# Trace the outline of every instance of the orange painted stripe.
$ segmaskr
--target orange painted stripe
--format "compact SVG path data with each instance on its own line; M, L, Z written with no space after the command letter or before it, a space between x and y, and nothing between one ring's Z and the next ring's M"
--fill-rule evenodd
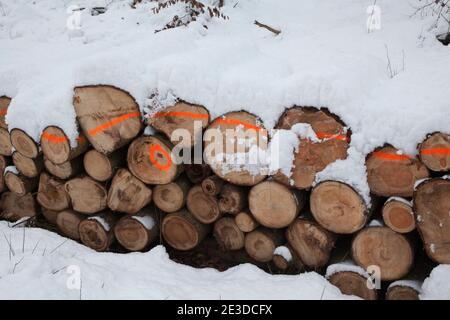
M336 134L331 134L320 132L316 132L317 137L320 139L336 139L344 141L348 141L348 137L346 135Z
M389 160L409 160L413 158L413 157L408 155L404 155L394 154L380 151L376 151L372 154L376 157Z
M3 109L1 109L0 112L0 116L2 116L6 115L7 111L7 108Z
M132 112L134 113L129 113L115 118L88 131L89 134L93 136L107 129L124 121L128 119L136 117L140 117L140 112Z
M235 119L223 118L219 118L214 121L220 124L235 125L241 125L248 129L253 129L259 131L266 131L266 130L250 123L245 122L240 120Z
M67 141L69 139L65 136L63 136L63 137L50 134L44 131L43 133L42 131L42 138L46 140L50 141L54 143L62 143Z
M209 115L205 114L200 114L188 112L176 111L171 111L169 112L156 112L152 117L156 118L165 117L183 117L197 119L209 119Z
M431 149L424 149L419 152L422 154L428 155L435 154L450 154L450 148L435 148Z

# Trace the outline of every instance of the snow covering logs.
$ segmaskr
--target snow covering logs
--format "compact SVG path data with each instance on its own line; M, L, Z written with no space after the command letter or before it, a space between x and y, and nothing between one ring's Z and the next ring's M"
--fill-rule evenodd
M421 264L416 252L422 252L437 263L450 263L450 180L448 174L450 167L450 135L442 132L431 133L417 146L418 156L407 155L390 145L381 146L367 155L365 164L370 195L351 179L318 179L318 174L335 161L348 159L352 131L339 118L328 110L309 107L295 107L288 109L280 116L275 129L295 137L291 155L284 147L278 156L292 160L287 169L282 167L238 165L233 162L255 151L266 155L272 153L269 133L258 116L244 111L234 111L212 119L208 110L203 106L182 101L158 110L145 120L158 132L150 135L143 133L144 123L137 103L130 94L118 88L98 85L75 88L73 101L80 133L72 142L61 127L50 125L43 130L38 143L23 128L8 128L5 117L11 98L0 96L0 169L4 173L0 178L0 207L2 219L15 221L26 217L55 226L62 235L80 242L98 251L144 251L161 242L178 251L191 251L207 238L216 243L225 256L230 251L243 258L276 273L295 273L311 270L326 272L327 279L344 293L368 299L383 298L381 290L367 287L368 269L375 265L380 269L379 280L391 283L385 295L386 299L417 299L420 292L403 281L411 275L414 263ZM205 157L201 163L180 163L172 159L172 154L181 151L182 157L202 145ZM248 130L256 134L245 140L238 136L228 140L226 132L238 132ZM217 142L227 146L224 153L205 152ZM350 264L336 263L337 251L343 254ZM179 129L189 133L189 139L183 139Z

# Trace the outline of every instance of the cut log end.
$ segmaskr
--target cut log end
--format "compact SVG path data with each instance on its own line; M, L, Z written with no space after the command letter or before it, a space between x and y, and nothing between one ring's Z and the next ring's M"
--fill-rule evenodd
M259 225L259 224L249 212L239 212L235 217L235 221L237 225L240 230L246 233L250 232L256 229Z
M37 177L42 171L44 167L42 155L35 158L29 158L24 156L17 151L13 153L12 158L14 164L19 172L25 176L31 178Z
M162 225L162 233L165 240L170 246L178 250L186 251L195 248L205 237L209 230L207 226L199 222L186 210L182 210L175 213L171 213L165 216Z
M38 185L38 178L28 178L22 175L11 172L6 172L4 176L5 183L9 190L19 195L24 195L35 190Z
M426 252L431 259L442 264L450 264L450 221L449 217L450 207L450 179L435 178L427 180L418 185L414 195L414 210L416 221L416 225L423 241Z
M223 184L224 184L224 180L215 175L209 177L204 179L202 182L202 188L205 194L213 196L216 196L221 192Z
M85 216L72 210L65 210L58 213L56 219L56 224L63 235L69 238L76 240L80 240L79 226L81 222L85 219Z
M283 243L282 235L276 230L261 227L245 235L245 249L249 256L255 260L259 262L270 262L273 258L275 249Z
M188 181L182 177L176 181L167 184L161 185L157 185L153 190L153 200L156 206L161 210L165 212L170 213L178 211L185 206L188 192L190 187Z
M66 162L80 155L85 152L89 148L89 144L86 138L81 134L77 139L77 146L72 149L69 139L61 128L54 126L49 126L44 129L40 140L42 151L45 157L55 164L61 164Z
M13 152L13 148L10 137L10 134L7 129L3 128L0 128L0 155L7 156L11 156Z
M193 184L197 184L200 183L211 174L211 168L206 164L185 164L185 168L186 174L188 178Z
M219 244L220 247L224 250L238 250L244 248L245 241L245 237L243 232L239 229L233 218L228 217L224 217L215 222L214 227L214 236Z
M109 212L105 212L91 217L87 218L80 222L79 226L79 230L80 238L83 244L97 251L102 252L108 250L115 239L113 230L115 222L118 217Z
M24 131L17 128L13 128L10 132L11 143L15 150L19 152L24 156L28 158L36 158L40 153L39 147L35 141Z
M86 173L94 179L103 182L111 179L114 173L116 168L112 162L109 156L101 153L94 149L87 152L86 153L83 160Z
M382 214L384 223L390 228L395 231L399 233L408 233L414 230L416 227L412 206L405 201L391 199L385 203L382 209Z
M82 156L60 164L55 164L48 159L44 159L44 165L47 171L53 175L61 179L68 179L73 177L79 174L83 171L83 167Z
M146 214L142 214L137 216L123 216L116 224L114 230L115 236L119 243L125 248L130 251L142 251L148 248L151 244L159 235L159 226L153 215Z
M218 204L220 212L225 213L231 214L235 215L242 211L247 205L247 194L246 190L242 187L229 184L225 184L222 189L220 193L220 198ZM202 189L205 189L202 184Z
M28 217L32 217L36 216L37 211L34 197L30 193L23 195L19 195L12 192L5 192L1 195L0 202L0 207L2 210L1 214L1 218L10 221L16 221L23 218Z
M249 208L254 217L261 225L272 228L282 228L288 226L297 216L304 204L304 201L298 197L296 193L285 186L274 181L264 181L255 186L250 190L249 197Z
M391 146L386 146L371 153L366 160L367 174L368 182L371 192L379 196L391 197L389 196L412 197L416 181L429 177L429 171L418 159L402 154L395 148Z
M419 151L420 157L422 161L430 170L438 172L443 172L450 171L450 135L438 132L433 134L429 136L421 143L419 147Z
M377 300L377 293L376 289L372 289L368 287L366 278L357 273L348 271L342 271L332 274L328 279L330 283L339 288L342 293L348 295L352 295L357 296L365 300Z
M69 180L65 183L65 188L68 193L70 197L73 209L79 212L87 214L91 214L102 211L106 208L107 204L107 193L106 189L103 185L89 177L80 177Z
M37 200L39 204L47 209L57 211L61 211L68 208L70 205L70 199L64 185L65 181L52 177L45 172L40 175L39 186L37 196Z
M374 265L380 268L380 277L382 281L397 280L405 276L410 270L412 266L414 258L414 251L412 246L408 239L403 235L395 232L387 227L370 227L360 231L353 240L351 246L352 256L355 263L366 270L370 266Z
M202 223L209 224L214 222L220 218L221 214L219 208L217 199L204 193L200 185L196 185L190 189L188 194L186 203L189 211L192 215Z
M168 142L161 138L156 136L142 136L132 142L128 150L127 160L130 171L138 178L145 183L150 184L166 184L171 182L176 179L181 172L181 167L172 161L171 154L172 145Z
M311 193L310 200L311 211L316 221L326 229L332 232L340 234L351 234L361 229L366 223L368 217L369 211L362 197L350 186L344 183L333 181L324 181L315 186Z
M391 286L387 291L386 296L386 300L419 300L419 292L413 288L408 286L394 285L396 286Z

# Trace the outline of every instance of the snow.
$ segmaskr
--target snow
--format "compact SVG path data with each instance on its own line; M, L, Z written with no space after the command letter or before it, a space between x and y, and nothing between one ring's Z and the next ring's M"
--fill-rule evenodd
M412 280L406 279L404 280L400 280L392 282L388 287L388 289L393 287L398 286L410 287L420 293L421 292L422 282L417 280Z
M362 268L361 267L354 264L354 262L350 260L347 260L339 263L331 264L327 267L326 274L326 279L330 278L333 274L341 272L353 272L358 274L365 278L369 277L368 273Z
M100 223L100 225L106 230L104 231L108 231L110 230L110 226L108 222L102 217L101 216L95 215L96 216L91 216L87 218L90 220L94 220Z
M417 180L416 180L414 184L414 190L417 190L418 186L422 183L426 181L432 179L430 178L425 178Z
M15 166L7 166L4 171L4 174L8 172L11 172L18 175L19 173L19 172Z
M425 279L423 283L421 292L420 297L421 300L434 300L439 299L446 300L450 300L450 265L439 265L433 269L429 277Z
M372 219L367 225L367 227L381 227L385 225L383 221L379 219Z
M411 207L413 205L413 201L412 200L408 200L404 198L396 196L391 196L393 197L388 198L385 203L387 203L391 201L396 201L406 204L406 205Z
M282 256L287 262L291 261L293 257L292 256L291 251L285 246L279 246L275 249L274 254L277 255Z
M210 268L198 269L176 263L170 260L164 246L157 246L148 252L123 254L105 253L98 253L76 242L43 229L26 228L24 250L22 251L24 234L22 228L9 228L5 221L0 221L0 232L11 238L14 253L9 260L10 248L6 241L0 242L0 299L157 299L332 299L354 299L354 297L342 295L338 289L330 284L321 276L313 271L297 275L271 275L250 264L243 264L223 272ZM81 285L75 288L67 285L74 269L79 271Z
M146 215L141 216L137 215L133 215L132 218L138 221L148 230L152 230L155 224L155 221L152 216Z

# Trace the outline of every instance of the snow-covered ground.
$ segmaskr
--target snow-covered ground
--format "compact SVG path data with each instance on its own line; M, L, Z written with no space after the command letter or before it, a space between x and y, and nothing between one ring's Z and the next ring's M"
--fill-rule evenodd
M231 110L245 109L260 116L267 128L273 127L283 110L293 105L324 106L339 116L353 131L349 159L334 163L317 176L320 181L331 177L349 182L368 197L364 160L366 154L384 143L390 143L408 154L416 154L416 145L431 131L449 131L450 113L449 89L450 77L450 50L435 39L436 34L446 30L429 28L437 18L431 15L412 14L421 3L417 0L379 0L375 3L381 8L381 30L366 32L367 8L374 0L225 0L224 12L230 19L211 19L206 30L198 23L156 33L173 15L176 7L156 15L151 13L152 2L130 9L129 1L111 0L106 14L91 16L86 9L82 14L82 37L76 37L66 29L67 7L71 4L87 4L87 0L0 0L0 94L14 98L7 115L8 128L21 127L37 140L46 125L59 125L74 142L77 135L72 100L73 86L92 84L111 84L129 91L144 110L150 102L147 98L156 91L161 102L173 96L206 106L214 117ZM252 266L244 265L222 273L211 270L196 270L170 262L162 247L145 254L114 255L95 253L69 240L53 253L49 252L65 239L41 230L30 230L27 236L26 251L21 255L21 231L9 229L2 222L1 229L7 236L12 233L16 254L10 261L6 241L1 246L0 283L0 297L54 297L77 298L79 293L64 289L66 275L60 269L72 263L79 264L84 272L82 297L213 298L320 298L325 286L324 298L340 297L318 274L311 273L293 277L267 275ZM450 277L448 266L439 266L425 284L424 297L449 297L449 287L442 288L442 276ZM254 25L255 19L282 31L278 36ZM29 248L40 240L36 254ZM395 75L388 71L388 60ZM13 268L23 255L22 262Z

